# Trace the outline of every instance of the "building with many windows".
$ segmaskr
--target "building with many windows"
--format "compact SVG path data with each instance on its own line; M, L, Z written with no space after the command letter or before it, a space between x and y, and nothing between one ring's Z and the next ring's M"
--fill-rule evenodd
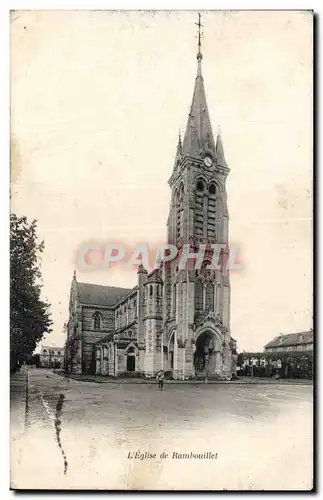
M39 363L40 367L47 368L63 368L64 362L64 348L60 347L53 347L43 346L39 355Z
M282 334L276 337L271 341L267 344L264 347L266 353L295 352L313 351L313 343L314 341L313 330L305 332L301 332L283 335Z
M71 285L66 347L66 369L79 373L93 373L117 376L127 372L139 373L151 378L160 369L170 372L176 380L206 375L229 379L235 370L236 344L230 333L230 288L229 271L224 265L219 269L209 268L213 253L212 244L223 244L221 258L226 260L228 251L228 214L226 182L229 173L220 133L214 139L207 102L202 71L202 55L199 35L197 59L197 72L191 106L184 138L179 137L170 181L171 201L167 225L169 243L178 247L178 257L148 274L142 265L138 267L137 284L130 290L113 287L79 283L75 274ZM204 262L199 270L192 265L188 265L182 270L179 265L180 253L188 244L190 253L196 253L203 244L206 249Z

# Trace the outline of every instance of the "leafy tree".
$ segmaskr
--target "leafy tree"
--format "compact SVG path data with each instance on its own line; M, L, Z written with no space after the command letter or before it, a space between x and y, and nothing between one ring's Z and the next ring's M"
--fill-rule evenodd
M28 222L26 217L18 217L14 214L10 214L10 349L11 357L18 358L23 354L32 354L38 343L46 333L50 333L52 323L49 310L50 305L41 298L42 285L39 264L39 258L44 249L44 242L38 243L37 230L37 221Z

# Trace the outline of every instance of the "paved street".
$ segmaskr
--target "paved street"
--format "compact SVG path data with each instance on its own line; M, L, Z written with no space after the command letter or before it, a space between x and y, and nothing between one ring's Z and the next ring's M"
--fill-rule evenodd
M312 474L312 409L313 389L310 385L166 384L164 391L159 391L155 384L125 384L119 383L99 384L66 379L48 370L29 369L28 376L24 370L12 377L11 405L12 439L11 467L12 487L35 488L181 489L310 489ZM155 453L157 458L136 459L127 457L137 451ZM193 454L209 452L217 458L179 458L183 453ZM26 400L25 391L28 384L27 419L25 414ZM167 458L159 458L162 452L169 453Z

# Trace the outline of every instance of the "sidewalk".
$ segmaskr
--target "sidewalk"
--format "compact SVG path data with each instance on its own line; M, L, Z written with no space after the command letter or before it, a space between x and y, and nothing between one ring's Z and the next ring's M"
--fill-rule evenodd
M26 367L22 367L20 371L10 375L10 423L11 435L12 439L16 439L22 436L25 432L26 408L27 404L26 399L26 391L27 369ZM28 414L28 407L27 412Z
M71 379L84 382L101 383L128 384L156 384L156 379L134 378L115 378L111 376L93 375L88 375L70 374L66 375L62 372L55 372L56 375L65 376ZM207 384L250 384L269 385L267 384L284 385L312 385L314 381L306 379L280 379L251 377L242 377L237 380L228 381L212 380L208 380ZM180 380L166 379L164 384L189 384L193 385L202 384L206 384L205 380L186 380L184 381Z
M27 367L22 367L20 371L11 375L10 380L10 466L10 488L14 490L27 489L54 489L64 484L65 477L63 473L62 456L61 451L57 445L55 430L51 422L37 419L43 409L42 404L37 396L37 392Z

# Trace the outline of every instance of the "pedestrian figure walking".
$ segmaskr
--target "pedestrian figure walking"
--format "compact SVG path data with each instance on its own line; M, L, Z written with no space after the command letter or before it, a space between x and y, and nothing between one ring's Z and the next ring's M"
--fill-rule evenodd
M163 370L161 370L157 373L157 377L156 377L158 381L160 391L161 390L163 390L164 378L164 374Z

